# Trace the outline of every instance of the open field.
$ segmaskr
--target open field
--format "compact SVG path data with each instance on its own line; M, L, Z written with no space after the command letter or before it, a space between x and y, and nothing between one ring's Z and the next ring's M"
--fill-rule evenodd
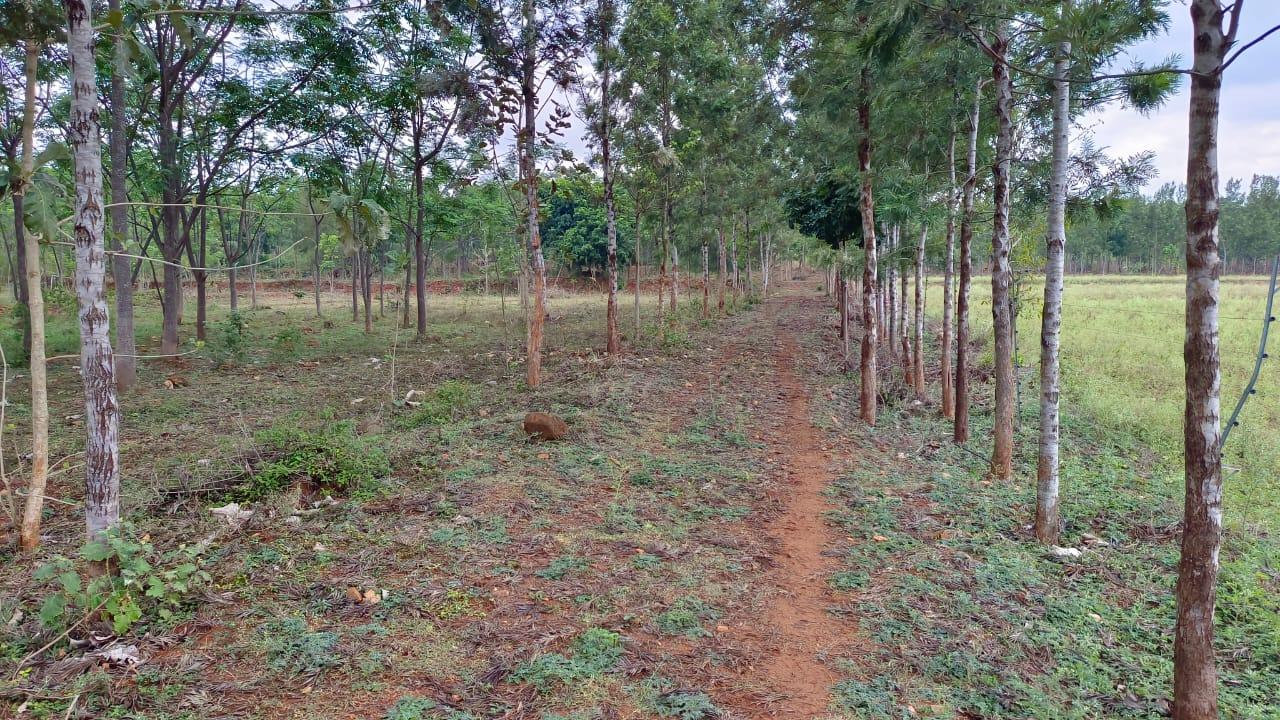
M1183 396L1182 358L1184 289L1182 277L1120 276L1069 276L1066 281L1062 343L1064 407L1077 407L1064 418L1064 443L1083 428L1072 428L1071 419L1104 424L1110 430L1133 438L1156 452L1163 462L1153 478L1180 493ZM1256 395L1248 403L1226 449L1226 517L1229 524L1243 519L1264 526L1273 533L1280 530L1280 366L1265 360ZM1268 278L1229 276L1223 279L1221 312L1222 420L1225 425L1253 369L1268 289ZM1023 367L1019 421L1033 428L1038 421L1038 374L1041 295L1025 300L1018 315L1018 364ZM974 278L971 320L975 333L987 342L991 323L989 277ZM941 282L934 282L929 299L929 314L941 315ZM1280 337L1272 333L1271 355L1280 355ZM978 360L990 367L990 348ZM1028 283L1036 292L1041 286L1038 281ZM1063 498L1069 503L1072 496L1068 487Z
M1157 455L1118 422L1096 422L1081 401L1069 405L1063 541L1086 549L1078 562L1050 560L1025 529L1034 498L1025 470L1034 457L1030 423L1023 423L1019 482L988 482L983 447L954 447L933 403L916 406L893 389L876 429L856 422L857 377L839 370L833 309L810 279L781 287L780 295L704 323L687 300L678 323L628 338L625 358L610 364L599 355L604 302L598 295L560 295L551 301L545 385L524 387L518 303L474 296L431 297L431 333L424 344L386 319L367 337L336 295L325 309L333 327L311 317L310 299L273 293L247 319L240 341L229 341L225 308L216 308L208 345L176 363L147 361L138 390L123 397L122 460L131 543L158 569L186 562L208 576L167 601L137 595L143 613L128 630L93 625L105 648L133 648L141 663L132 667L101 661L92 646L72 646L36 618L63 578L36 579L39 567L76 554L82 535L77 376L65 365L52 374L55 461L44 544L36 556L0 557L0 717L190 720L213 718L400 720L790 719L893 720L906 717L1070 720L1162 718L1169 705L1179 495ZM1268 536L1233 528L1224 550L1218 638L1227 717L1271 720L1280 689L1280 548ZM572 427L563 443L529 443L518 426L529 409L557 411ZM21 377L10 384L7 466L13 469L25 419ZM986 385L977 385L974 438L989 433ZM254 514L232 525L209 511L234 500ZM139 325L156 329L152 304Z

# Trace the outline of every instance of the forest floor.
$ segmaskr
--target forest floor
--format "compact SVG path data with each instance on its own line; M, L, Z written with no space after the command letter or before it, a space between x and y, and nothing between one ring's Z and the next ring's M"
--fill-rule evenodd
M62 579L34 580L35 569L79 545L76 379L69 371L54 377L55 455L68 470L54 476L43 555L0 560L0 717L439 719L590 720L596 718L1155 718L1168 712L1178 500L1154 454L1132 438L1078 416L1068 417L1064 475L1066 542L1084 552L1078 561L1056 562L1035 544L1027 528L1034 496L1028 482L990 483L981 445L956 446L931 403L915 403L897 378L886 383L886 406L874 430L856 422L857 378L840 370L834 313L813 279L785 284L775 297L705 322L687 297L678 322L628 338L628 354L610 364L596 350L602 325L597 296L553 298L544 386L523 387L518 309L487 299L454 298L433 304L431 335L423 344L384 321L367 337L338 314L331 327L306 317L306 303L249 313L243 338L210 340L224 356L243 342L241 355L213 368L204 359L146 367L141 389L125 397L122 460L132 543L158 567L171 567L180 544L196 545L210 578L166 620L148 612L118 641L102 627L96 642L132 651L141 662L118 663L39 628L36 616ZM1227 538L1219 615L1224 705L1231 718L1274 718L1280 682L1280 544L1260 529L1240 530ZM526 410L556 411L570 423L564 442L530 443L518 426ZM209 513L232 500L254 513L236 524ZM973 436L986 437L985 386L979 386ZM1018 478L1033 477L1034 445L1023 441Z

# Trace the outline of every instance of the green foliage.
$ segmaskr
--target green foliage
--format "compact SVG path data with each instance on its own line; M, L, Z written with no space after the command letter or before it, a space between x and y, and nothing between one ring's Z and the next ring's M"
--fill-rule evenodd
M590 628L575 639L569 656L558 654L544 654L524 663L515 670L512 677L518 682L527 682L535 686L541 692L545 692L558 683L569 683L597 677L612 672L625 653L621 636L614 632L598 628Z
M210 576L201 566L200 550L192 546L183 545L164 554L150 544L135 539L127 529L112 529L103 540L88 543L80 551L80 559L115 571L106 573L85 573L78 562L59 555L37 569L32 577L39 582L54 582L54 589L43 601L39 614L42 624L51 629L60 630L97 610L110 622L115 633L124 634L142 620L170 621L181 611L194 593L210 581Z
M313 631L303 618L294 616L265 623L260 629L269 667L277 672L290 671L301 674L312 673L340 665L343 659L335 652L338 641L338 634L327 631Z
M301 347L303 343L303 335L299 328L292 326L287 326L276 333L273 338L273 342L276 352L282 355L291 355L297 352Z
M547 217L539 224L546 246L575 268L585 271L601 270L607 265L607 219L603 196L603 185L593 174L584 173L558 177L554 182L541 185ZM615 193L618 262L620 268L631 262L634 245L633 214L629 197L617 187Z
M237 311L232 311L225 319L218 323L216 336L211 348L212 355L216 366L220 367L232 363L243 363L246 358L248 346L247 339L247 322L245 316Z
M534 573L539 577L550 580L561 580L571 572L579 572L587 568L587 561L583 558L571 555L565 555L552 560L547 567Z
M655 699L653 705L658 715L662 717L673 717L682 720L700 720L719 717L720 711L711 700L709 696L702 692L694 692L676 691L662 694Z
M477 386L463 379L455 379L444 382L419 403L403 422L404 426L411 428L427 425L440 425L459 419L478 402L480 393Z
M696 597L688 596L679 599L667 610L655 617L655 625L660 632L667 635L682 635L692 638L710 635L708 631L703 627L703 623L718 617L718 613Z
M473 714L443 706L431 699L406 696L397 701L385 716L385 720L477 720Z
M265 460L256 467L254 477L235 494L241 499L256 500L275 494L302 480L321 491L350 493L372 485L391 473L391 466L385 450L376 440L357 435L351 423L335 423L316 431L309 431L293 426L276 427L259 433L255 440L264 447L259 453Z

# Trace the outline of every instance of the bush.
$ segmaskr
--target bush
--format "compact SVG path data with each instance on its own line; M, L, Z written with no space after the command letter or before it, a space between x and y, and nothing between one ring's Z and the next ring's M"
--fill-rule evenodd
M113 529L103 541L88 542L80 551L82 560L112 567L116 573L96 574L83 573L73 560L59 555L35 571L34 579L44 582L56 581L56 589L44 599L39 615L42 624L51 629L61 630L98 609L110 623L115 634L123 634L144 619L170 620L179 612L196 590L210 581L210 575L201 567L198 549L185 545L162 555L154 546L134 539L127 529Z
M267 460L259 465L249 483L236 494L241 500L255 500L270 496L301 482L316 491L349 493L370 485L391 473L391 465L384 449L371 440L357 435L351 423L336 423L314 433L294 427L275 428L259 433L256 440L265 447L261 454Z

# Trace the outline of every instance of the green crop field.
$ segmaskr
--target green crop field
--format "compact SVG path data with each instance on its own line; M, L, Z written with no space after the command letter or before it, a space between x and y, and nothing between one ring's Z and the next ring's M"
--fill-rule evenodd
M1159 454L1167 471L1157 479L1180 484L1183 397L1183 281L1182 277L1120 276L1077 276L1066 279L1062 341L1064 402L1068 419L1084 417L1135 437ZM1226 515L1229 523L1242 520L1280 529L1280 486L1275 471L1280 464L1280 366L1265 360L1256 394L1247 405L1226 449ZM1228 277L1223 280L1221 309L1222 415L1225 423L1253 370L1268 288L1267 277ZM1018 321L1021 388L1020 420L1034 426L1038 409L1037 387L1042 283L1037 279L1027 285L1035 290L1021 305ZM976 336L987 339L991 324L989 279L981 276L973 281L974 301L970 319ZM929 302L930 315L941 315L941 282L933 282ZM990 348L978 360L990 365ZM1273 356L1280 337L1273 336Z

